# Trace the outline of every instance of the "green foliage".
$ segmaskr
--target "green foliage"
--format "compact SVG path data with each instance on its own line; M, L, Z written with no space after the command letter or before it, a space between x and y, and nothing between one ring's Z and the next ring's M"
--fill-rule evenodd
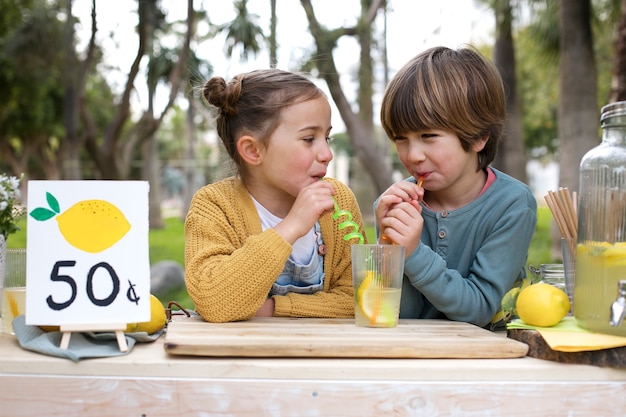
M551 249L551 235L552 215L549 209L545 206L539 206L537 214L537 224L535 232L532 239L528 254L528 260L527 265L531 265L538 267L543 263L550 263L558 261L552 258Z
M150 254L150 263L153 264L160 261L167 260L173 260L184 266L184 223L181 219L172 217L165 220L165 228L150 230L149 234Z

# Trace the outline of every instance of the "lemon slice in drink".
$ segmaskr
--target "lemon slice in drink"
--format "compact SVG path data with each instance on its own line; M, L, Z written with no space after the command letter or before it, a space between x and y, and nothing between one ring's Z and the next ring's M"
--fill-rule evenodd
M369 315L364 309L363 302L364 296L370 298L368 293L375 289L375 285L373 285L377 279L375 271L366 271L365 277L361 283L357 290L357 302L361 310L367 317L371 317L371 312Z
M381 288L381 278L379 274L371 270L365 272L365 277L357 290L356 298L358 307L362 313L368 320L371 326L382 327L389 327L395 324L397 317L390 309L389 302L389 289Z

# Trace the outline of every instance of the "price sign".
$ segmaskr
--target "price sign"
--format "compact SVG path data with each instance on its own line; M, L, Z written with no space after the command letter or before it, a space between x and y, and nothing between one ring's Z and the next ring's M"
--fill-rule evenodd
M110 323L125 323L150 321L150 286L148 202L149 184L144 181L28 181L26 323L30 325L100 325Z

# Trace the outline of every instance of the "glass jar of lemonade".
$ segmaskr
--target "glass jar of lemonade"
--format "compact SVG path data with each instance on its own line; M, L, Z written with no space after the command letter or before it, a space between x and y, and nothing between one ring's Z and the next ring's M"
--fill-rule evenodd
M574 314L581 327L598 332L626 336L626 312L619 312L619 280L626 280L626 101L607 104L601 110L602 142L585 154L581 161L578 213L578 240L576 262L576 273L574 299Z

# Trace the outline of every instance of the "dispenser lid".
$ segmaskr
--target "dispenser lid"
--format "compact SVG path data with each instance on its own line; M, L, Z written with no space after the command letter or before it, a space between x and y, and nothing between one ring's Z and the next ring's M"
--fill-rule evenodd
M618 102L611 103L602 107L600 120L601 124L606 120L610 118L617 117L621 117L626 116L626 101L620 101Z

